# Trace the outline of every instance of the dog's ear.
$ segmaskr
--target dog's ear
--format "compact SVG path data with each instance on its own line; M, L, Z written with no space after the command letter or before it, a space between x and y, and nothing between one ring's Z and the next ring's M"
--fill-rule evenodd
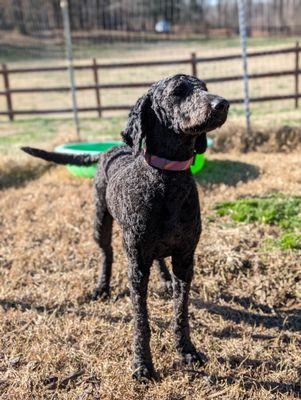
M207 148L207 141L206 132L204 132L198 137L197 138L195 144L195 151L197 154L201 154L205 153L205 152Z
M133 148L135 155L138 155L140 151L142 146L142 142L146 135L148 130L147 123L147 113L149 112L151 103L149 94L146 94L137 101L135 105L131 110L125 130L121 134L123 139L126 144Z

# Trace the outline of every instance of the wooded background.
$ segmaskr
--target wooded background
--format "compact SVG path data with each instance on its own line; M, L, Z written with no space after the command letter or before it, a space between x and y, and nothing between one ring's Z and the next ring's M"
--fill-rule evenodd
M119 39L114 32L136 32L141 34L154 33L156 22L164 19L171 23L171 37L180 33L197 33L209 36L220 35L232 36L238 33L237 0L88 0L69 0L69 8L72 32L80 32L87 31L87 39L90 31L97 31L99 37ZM62 29L62 20L59 0L0 0L0 30L4 31L17 30L24 35L55 37L56 31ZM292 35L301 34L301 0L246 0L248 31L249 36L271 35L275 34Z

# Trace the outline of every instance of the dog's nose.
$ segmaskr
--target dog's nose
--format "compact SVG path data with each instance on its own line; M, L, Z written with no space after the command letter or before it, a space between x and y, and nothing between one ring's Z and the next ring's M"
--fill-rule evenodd
M225 112L228 111L229 107L229 102L227 100L219 98L215 98L211 103L212 108L217 111L221 112Z

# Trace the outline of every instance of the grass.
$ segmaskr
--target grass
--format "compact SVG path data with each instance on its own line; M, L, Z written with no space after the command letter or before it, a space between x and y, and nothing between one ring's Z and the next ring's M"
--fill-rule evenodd
M1 127L0 140L0 154L12 157L17 154L20 147L28 145L33 146L42 146L52 148L56 145L71 141L77 141L73 121L72 119L62 119L37 118L10 122L4 122ZM82 119L80 123L83 140L92 141L99 141L113 138L114 139L119 138L121 130L125 127L126 116L117 116L115 117L110 117Z
M74 39L73 50L75 58L80 59L84 59L88 57L98 57L101 55L105 57L113 54L119 57L130 55L144 54L149 52L158 51L159 48L166 50L176 51L179 49L185 48L192 51L197 47L204 49L222 49L227 48L231 49L240 47L240 41L239 37L233 37L231 38L215 38L207 39L203 38L190 40L168 41L155 41L146 43L142 41L105 43L106 42L92 43L84 43L82 44ZM46 59L61 59L65 57L65 52L63 43L63 39L58 43L53 43L51 40L45 41L34 38L23 37L15 33L11 34L6 33L1 37L0 44L0 62L15 62L42 61ZM281 46L290 45L298 40L298 37L260 37L248 39L248 44L250 48Z
M284 249L301 249L301 197L295 196L288 197L281 194L275 194L265 198L245 198L237 200L233 202L226 202L219 204L215 207L219 216L231 215L230 216L234 221L248 223L258 222L260 223L278 226L281 230L280 237L272 242Z
M281 192L288 198L300 194L299 175L300 155L297 151L288 154L208 154L210 162L204 180L197 180L202 210L203 232L195 253L195 271L191 294L190 309L191 336L198 349L206 353L209 360L204 369L188 368L179 364L170 324L173 316L172 300L163 296L156 270L151 271L148 303L152 336L151 345L155 367L160 377L158 382L141 386L133 381L130 374L133 328L131 301L128 295L127 262L122 245L122 236L118 226L114 225L113 238L114 260L112 276L112 299L107 302L91 302L88 295L93 289L98 277L101 258L92 236L94 207L91 181L70 176L64 167L47 168L47 163L23 165L23 174L16 180L17 171L7 176L0 191L0 399L12 399L151 400L210 399L239 400L243 399L276 400L300 398L300 334L301 282L299 253L273 247L263 253L262 242L277 227L266 224L224 224L219 217L209 223L213 205L253 195L262 199L271 191ZM229 171L224 181L217 170Z

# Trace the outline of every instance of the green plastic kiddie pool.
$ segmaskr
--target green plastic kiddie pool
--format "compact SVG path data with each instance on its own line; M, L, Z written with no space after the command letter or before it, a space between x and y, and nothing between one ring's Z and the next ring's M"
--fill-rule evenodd
M55 148L55 151L61 153L81 154L86 153L94 155L103 152L107 151L113 147L118 146L124 143L120 141L109 141L107 142L86 142L70 143L59 146ZM81 166L67 165L67 169L68 169L70 173L76 176L88 178L93 178L96 172L97 164L94 164L90 166ZM194 163L191 167L191 172L194 174L200 172L204 165L205 161L205 154L197 154ZM211 139L208 139L208 146L212 145Z
M100 153L105 152L113 147L123 144L123 142L119 141L110 141L106 142L86 142L70 143L62 145L55 148L55 151L60 153L79 154L88 154L95 155ZM68 169L70 173L76 176L87 178L93 178L95 174L97 168L97 164L94 164L90 166L81 166L67 165L67 169Z

